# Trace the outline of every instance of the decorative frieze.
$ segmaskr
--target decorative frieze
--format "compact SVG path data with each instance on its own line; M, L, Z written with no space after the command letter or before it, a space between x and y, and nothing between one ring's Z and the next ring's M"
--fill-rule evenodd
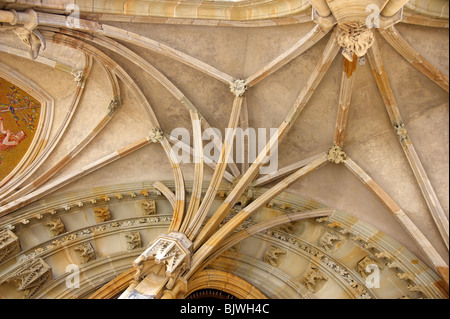
M61 219L57 218L58 219L52 219L45 223L45 226L51 237L56 237L66 232L65 229L65 227Z
M291 222L280 225L274 229L277 230L290 234L293 234L297 225L296 224L296 223Z
M21 255L17 258L19 262L24 262L28 260L34 259L44 255L44 254L49 252L63 244L66 245L70 242L74 240L91 237L94 232L99 233L97 232L109 231L120 226L125 227L131 227L140 226L143 224L153 224L160 223L169 224L172 220L172 216L166 216L160 217L139 218L117 222L113 222L100 226L96 226L77 231L66 235L58 240L54 240L48 243L43 244L25 255Z
M264 258L264 262L271 265L271 266L276 267L280 266L284 258L281 257L284 257L287 253L287 251L278 247L272 246L271 246L265 251Z
M318 260L325 266L335 273L351 286L358 298L359 299L371 299L372 297L369 291L365 289L363 285L359 283L357 279L344 267L339 265L334 261L317 249L313 247L308 245L300 239L292 236L271 230L267 230L260 232L275 239L280 240L289 244L297 248L310 255L310 258L314 258Z
M111 214L108 207L106 206L102 207L100 207L94 208L94 213L95 219L97 223L102 223L111 220Z
M79 260L81 264L85 264L95 259L95 253L94 249L90 243L85 243L83 244L75 247L74 250L77 254Z
M5 260L9 257L12 256L17 253L20 252L21 248L20 247L20 243L18 237L11 231L7 229L0 231L0 263Z
M411 273L398 273L397 276L399 279L413 282L415 281L415 274Z
M7 282L16 282L18 285L17 291L23 293L24 298L28 299L34 296L39 289L52 277L51 267L42 260L44 259L38 258L26 262L18 266L18 268L13 271L9 273L4 277L0 283L0 285Z

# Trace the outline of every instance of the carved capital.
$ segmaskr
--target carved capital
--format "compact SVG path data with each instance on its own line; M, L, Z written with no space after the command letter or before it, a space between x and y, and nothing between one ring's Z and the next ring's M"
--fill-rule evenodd
M163 138L164 137L163 133L160 128L153 128L149 133L148 137L147 135L147 140L152 143L159 143Z
M334 144L332 148L329 150L327 160L328 158L328 161L336 163L336 164L340 164L345 162L347 158L347 156L346 154L338 145Z
M373 45L375 41L375 37L371 29L367 28L366 24L362 22L351 22L349 23L343 23L339 24L338 29L339 30L338 37L338 42L340 46L344 49L343 54L348 61L353 61L353 57L354 53L357 57L361 57L365 56L369 48Z
M246 92L248 88L245 84L245 80L238 80L240 79L236 80L230 85L230 89L233 94L237 97L239 97L243 96Z
M19 252L20 252L21 248L20 247L20 243L18 237L11 231L7 229L0 231L0 263L6 259L7 258Z

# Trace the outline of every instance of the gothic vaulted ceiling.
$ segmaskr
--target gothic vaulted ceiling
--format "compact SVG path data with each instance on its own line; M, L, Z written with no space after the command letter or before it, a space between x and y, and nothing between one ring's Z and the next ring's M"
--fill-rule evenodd
M203 295L247 299L351 299L448 298L449 226L449 81L449 1L440 0L367 0L119 1L0 1L0 298L92 298L151 299L196 298Z

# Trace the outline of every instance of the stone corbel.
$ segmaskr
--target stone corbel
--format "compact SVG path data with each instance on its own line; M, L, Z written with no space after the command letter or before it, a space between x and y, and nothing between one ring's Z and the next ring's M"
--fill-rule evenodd
M167 235L160 236L133 262L133 266L136 270L132 290L130 287L121 297L121 299L151 299L164 297L167 298L175 298L181 293L185 292L188 286L184 284L181 276L190 266L193 244L183 233L172 232Z
M4 27L3 30L12 30L29 48L29 57L34 60L38 57L41 49L45 51L46 45L45 40L41 33L36 29L38 25L38 17L36 11L28 9L23 12L18 12L13 9L9 11L1 11L0 18L0 22L8 23L13 27Z

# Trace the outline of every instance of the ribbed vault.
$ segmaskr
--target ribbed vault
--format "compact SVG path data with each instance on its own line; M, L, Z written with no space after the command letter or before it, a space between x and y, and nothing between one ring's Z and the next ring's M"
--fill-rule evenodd
M341 0L285 1L200 2L196 7L188 2L161 1L158 11L147 1L134 1L135 7L115 0L96 7L81 3L70 10L63 2L41 1L39 5L0 4L0 54L1 76L39 98L45 112L36 143L17 170L0 182L0 296L7 298L145 298L184 298L196 290L217 289L240 298L448 298L448 177L448 88L448 1L428 1L428 10L422 1L355 1L348 7ZM238 141L228 128L278 128L260 147L255 161L240 163L234 148ZM381 288L368 287L366 265L375 265L380 273ZM367 27L368 4L380 8L379 24L373 28ZM191 154L192 164L177 162L174 144ZM220 161L207 160L203 148L209 143L216 146ZM279 168L266 175L260 170L277 155ZM183 128L191 134L188 142L171 135L174 128ZM78 270L79 287L67 290L73 271ZM207 128L218 128L207 140L202 135ZM243 148L253 145L245 138Z

